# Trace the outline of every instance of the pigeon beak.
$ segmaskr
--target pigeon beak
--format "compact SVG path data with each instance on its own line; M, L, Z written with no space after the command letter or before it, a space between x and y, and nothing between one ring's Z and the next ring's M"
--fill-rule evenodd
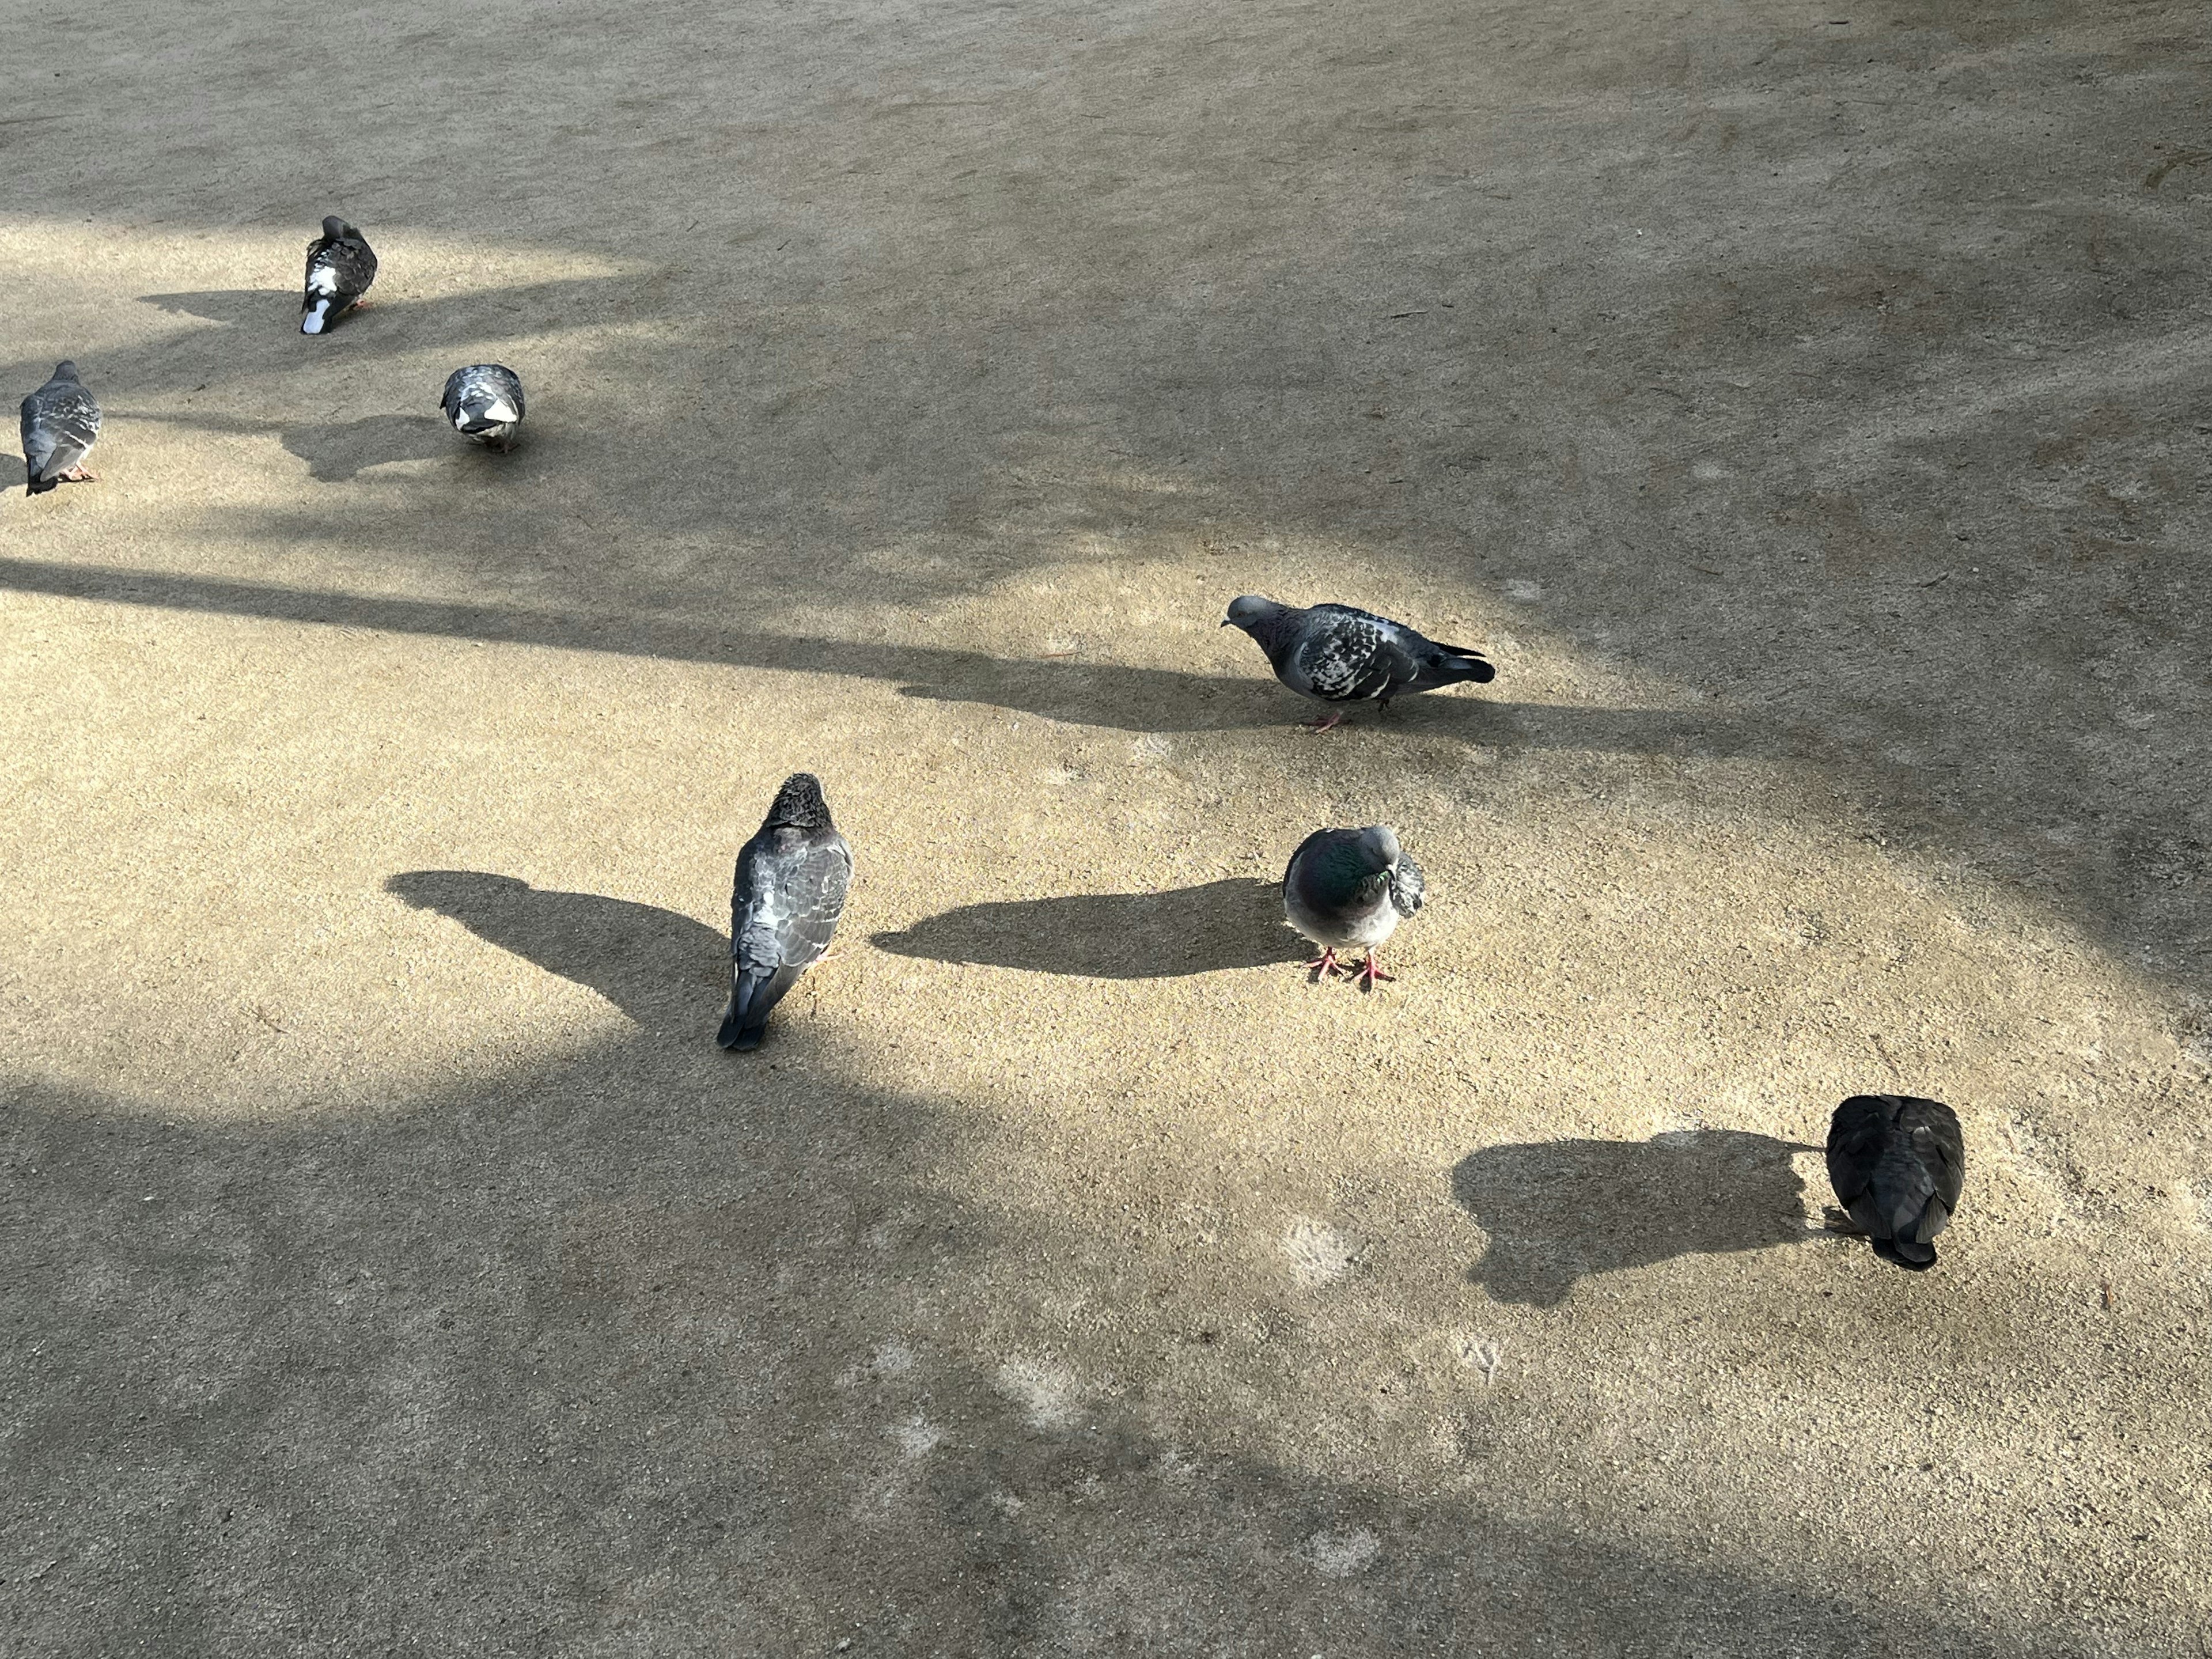
M1228 618L1224 618L1219 625L1224 628L1231 625L1231 620Z

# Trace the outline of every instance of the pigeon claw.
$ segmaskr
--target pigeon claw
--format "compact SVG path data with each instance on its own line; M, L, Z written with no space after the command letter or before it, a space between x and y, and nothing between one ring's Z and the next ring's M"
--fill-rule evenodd
M97 482L97 475L80 466L56 475L59 480L70 482Z
M1318 716L1313 720L1299 723L1300 728L1310 731L1317 735L1334 729L1346 719L1342 712L1333 712L1323 716Z
M1313 982L1317 984L1322 980L1349 970L1347 965L1339 961L1332 947L1325 947L1321 956L1303 964L1307 969L1315 970Z
M1371 991L1376 981L1393 981L1397 976L1382 970L1376 952L1370 949L1365 962L1356 976L1363 990Z

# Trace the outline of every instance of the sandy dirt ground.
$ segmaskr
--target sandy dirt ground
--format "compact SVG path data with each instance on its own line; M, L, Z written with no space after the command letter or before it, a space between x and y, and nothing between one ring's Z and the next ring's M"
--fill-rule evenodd
M1212 0L778 5L95 2L12 19L0 82L0 363L10 401L72 356L107 410L94 483L0 497L0 1647L12 1655L2131 1656L2203 1653L2212 1625L2211 1160L2212 829L2204 805L2212 660L2197 567L2212 526L2212 58L2201 7L2113 0L1699 4ZM730 863L781 777L819 772L861 871L840 940L750 1058L715 1050ZM1315 738L1221 609L1245 591L1361 603L1492 651L1498 678ZM1826 1118L1844 1093L1900 1087L1955 1103L1970 1147L1968 1197L1935 1273L1911 1277L1820 1231ZM1308 985L1269 884L1313 827L1395 823L1431 883L1380 993ZM361 223L384 259L374 306L320 341L295 332L301 248L326 211ZM526 377L531 422L511 458L468 451L436 419L447 371L493 358Z

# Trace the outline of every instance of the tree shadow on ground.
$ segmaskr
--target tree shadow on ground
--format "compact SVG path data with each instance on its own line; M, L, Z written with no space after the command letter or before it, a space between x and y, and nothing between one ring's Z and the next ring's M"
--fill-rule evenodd
M1191 887L1152 893L1084 894L968 905L921 921L903 931L876 933L870 942L884 950L908 957L1115 980L1164 978L1294 961L1305 954L1303 942L1285 926L1278 884L1234 877Z
M651 905L586 893L538 889L518 878L485 872L447 870L407 872L387 878L386 890L411 906L453 918L488 942L599 994L641 1024L665 1029L696 1010L701 978L718 979L726 969L728 943L723 935L691 918Z
M897 682L902 695L993 706L1081 725L1146 732L1288 728L1307 708L1262 672L1236 678L1114 664L1000 658L975 651L732 630L684 617L618 613L605 615L335 592L133 569L0 557L0 589L295 622L832 675ZM1727 714L1529 703L1462 695L1420 699L1388 718L1407 730L1496 746L1717 756L1747 752L1753 741L1752 725Z
M1703 1130L1668 1133L1644 1142L1578 1139L1490 1146L1465 1158L1453 1170L1453 1194L1489 1236L1486 1253L1468 1274L1501 1300L1550 1307L1561 1303L1584 1277L1652 1265L1685 1255L1730 1253L1800 1243L1813 1236L1802 1209L1804 1188L1791 1163L1795 1153L1818 1150L1743 1131Z
M1993 1637L1850 1565L1789 1578L1729 1553L1698 1560L1592 1492L1557 1517L1482 1498L1476 1475L1513 1457L1469 1442L1466 1492L1408 1493L1171 1437L1158 1427L1158 1365L1129 1331L1194 1329L1218 1309L1112 1240L1043 1212L999 1213L966 1196L993 1145L957 1106L856 1077L833 1037L802 1023L791 1068L729 1067L708 1042L638 1036L401 1101L398 1112L220 1124L34 1080L6 1079L0 1142L9 1273L0 1278L0 1397L10 1401L9 1512L34 1544L0 1589L20 1653L358 1650L368 1629L380 1650L541 1653L602 1647L669 1654L859 1650L1006 1659L1041 1653L1553 1653L1860 1659L1895 1642L1952 1656L2052 1656L2081 1649L2064 1613ZM689 949L683 928L590 895L517 895L419 872L418 889L587 982L626 986L635 969L592 965L588 940ZM1097 1339L1037 1337L1030 1300L1069 1297L1118 1311Z

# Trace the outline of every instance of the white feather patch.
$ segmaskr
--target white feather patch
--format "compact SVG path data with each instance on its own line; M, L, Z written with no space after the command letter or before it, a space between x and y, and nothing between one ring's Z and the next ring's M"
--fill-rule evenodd
M323 331L325 317L331 302L326 299L317 301L315 307L304 317L301 325L301 331L309 334L318 334Z
M497 422L511 422L518 418L516 412L503 397L491 404L484 411L484 417Z
M335 270L327 266L319 266L309 273L307 281L307 290L312 293L325 295L336 295L339 285L338 276Z

